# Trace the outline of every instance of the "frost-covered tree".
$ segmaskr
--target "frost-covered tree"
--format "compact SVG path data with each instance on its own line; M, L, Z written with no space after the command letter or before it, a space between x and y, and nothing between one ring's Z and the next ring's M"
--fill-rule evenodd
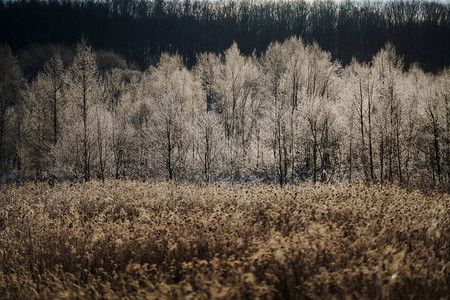
M59 146L55 153L59 153L62 157L71 156L75 156L74 161L71 163L75 176L81 175L87 181L91 180L94 156L96 151L95 147L96 143L96 127L98 124L96 118L96 105L98 104L102 94L102 88L100 82L96 64L95 56L91 48L84 39L77 45L75 57L69 70L68 79L69 88L67 96L68 100L65 112L65 120L67 127L64 133L66 135L64 141ZM68 151L73 152L72 154L64 153Z
M373 70L367 65L361 64L353 60L350 66L346 67L344 78L346 85L346 89L341 94L341 98L347 102L347 109L351 110L350 112L349 129L353 132L349 132L349 137L352 148L349 154L351 162L354 155L359 161L360 168L363 171L365 180L374 180L375 176L374 169L373 144L373 114L375 91L375 80ZM355 139L354 136L360 136Z
M328 103L336 102L338 93L337 84L340 65L331 61L331 54L321 51L317 45L305 46L299 38L293 38L281 44L277 43L270 45L261 62L263 76L260 87L268 107L267 121L271 134L266 135L266 140L269 144L273 152L274 165L276 166L279 183L283 184L290 176L293 180L296 174L309 171L316 182L318 170L317 163L320 163L321 177L325 180L325 174L331 163L331 146L335 146L335 138L332 134L331 117L325 117L323 124L318 125L319 120L318 113L332 112L323 108L328 107ZM300 160L303 159L303 167Z
M232 177L240 177L242 171L245 173L248 166L247 159L251 140L255 132L258 113L260 108L260 98L256 97L256 89L259 76L258 70L252 59L244 57L240 52L236 44L233 44L225 53L224 62L219 80L220 98L218 105L228 144L227 146L229 163L231 168L230 173Z
M320 173L320 177L322 181L328 180L329 174L334 173L333 160L337 150L339 137L334 130L334 110L331 108L337 105L340 83L339 79L340 65L336 62L332 62L330 54L321 50L316 43L307 47L307 52L304 99L304 108L299 109L309 131L309 138L312 155L311 164L313 182L317 181L318 170ZM317 164L320 163L320 171Z
M427 158L423 151L422 139L423 135L421 131L420 113L424 99L426 98L427 92L432 84L430 76L426 74L416 65L410 67L408 72L401 83L406 92L402 100L403 104L403 113L404 127L403 131L404 149L404 160L403 173L406 184L421 181L426 182L428 175L423 172L427 169L424 164Z
M37 175L42 176L42 172L46 172L50 170L52 159L50 153L52 148L56 145L61 132L62 124L61 117L66 100L65 95L67 91L66 74L62 61L57 53L51 59L44 64L44 70L38 74L36 78L30 85L27 107L27 117L25 121L27 134L28 152L27 158L32 169L35 170Z
M443 174L445 183L448 189L450 186L450 83L450 68L446 68L440 75L438 79L439 84L440 96L443 108L444 118L444 122L442 138L443 142L443 163Z
M203 98L203 93L201 85L183 64L180 56L171 56L164 53L156 67L152 67L148 72L149 77L148 81L150 85L148 103L150 109L145 117L148 121L146 122L144 138L147 140L147 148L154 157L154 166L155 170L166 170L168 180L176 179L179 175L180 170L187 170L186 160L188 152L191 151L193 145L188 129L198 115L201 110L201 101Z
M103 182L107 173L107 168L110 167L112 155L113 139L113 132L114 120L111 112L106 109L104 104L99 103L95 107L95 135L96 153L97 161L96 165L98 172L98 176Z
M289 127L286 121L289 119L289 103L286 96L287 94L285 82L286 80L287 60L288 58L284 50L282 45L278 43L271 44L262 59L261 65L263 76L260 87L265 98L268 109L266 124L269 130L264 133L265 140L273 152L273 161L277 171L278 180L281 185L285 183L287 176L288 162L287 153L287 149L289 142L287 141L288 135L287 131Z
M418 134L416 138L417 149L423 153L422 160L426 163L421 166L426 167L429 171L429 177L434 184L448 184L446 153L448 150L448 117L449 112L448 93L448 82L443 81L444 77L440 78L428 75L424 80L426 84L420 91L418 110L418 119L419 123Z
M13 55L9 46L2 44L0 47L0 174L4 174L15 169L20 170L22 167L22 159L20 154L23 140L22 138L23 110L23 93L25 85L17 60Z
M191 128L192 130L191 135L195 137L195 153L201 166L203 172L204 180L209 181L213 180L219 176L227 166L225 166L224 148L227 144L225 142L225 135L221 127L219 116L214 112L210 111L201 113Z
M126 161L130 162L131 161L130 157L134 154L133 139L134 134L135 136L135 132L131 125L127 122L125 118L118 118L116 114L116 116L113 120L111 131L112 154L113 164L113 173L115 178L118 179L125 174L125 170L127 169ZM130 171L129 169L129 173L135 173ZM131 166L132 169L134 166Z
M124 69L114 68L103 73L102 80L102 84L104 88L102 96L102 111L109 113L112 124L109 128L110 148L111 153L107 156L111 159L112 169L111 171L117 179L125 175L142 176L141 169L137 162L142 161L139 156L139 149L143 148L139 143L135 143L137 134L136 130L142 131L142 115L139 111L140 105L144 99L143 92L143 74L138 71Z
M294 181L295 174L298 173L298 167L302 145L303 144L302 137L303 133L300 127L300 112L305 101L306 63L308 58L306 48L301 39L297 38L292 38L282 43L282 54L286 67L285 72L282 78L283 101L281 103L283 107L278 109L277 120L281 117L280 121L284 123L281 128L283 132L279 136L283 141L283 173L285 177L284 181L287 181L290 166L290 173L291 181Z
M392 183L395 174L401 183L403 179L402 156L403 149L402 148L402 88L401 83L403 75L402 71L403 67L402 59L397 55L395 49L391 44L387 44L372 60L372 68L375 73L377 85L376 86L378 118L378 150L380 171L380 179L382 182L385 177Z

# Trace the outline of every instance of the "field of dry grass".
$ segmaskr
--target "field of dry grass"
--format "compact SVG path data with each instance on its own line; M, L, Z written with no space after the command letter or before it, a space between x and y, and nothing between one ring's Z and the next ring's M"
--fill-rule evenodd
M361 184L311 185L284 188L262 185L252 187L243 185L196 185L165 183L146 183L135 181L108 181L79 184L63 183L55 185L28 183L20 187L0 186L0 299L121 299L125 297L143 299L208 299L276 298L283 299L384 298L447 299L450 294L450 199L448 194L424 195L418 192L407 192L395 186L366 186Z

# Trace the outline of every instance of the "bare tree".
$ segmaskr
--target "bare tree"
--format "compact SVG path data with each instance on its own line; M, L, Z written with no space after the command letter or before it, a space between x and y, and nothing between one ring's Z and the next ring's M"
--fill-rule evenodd
M211 112L205 112L198 117L197 121L193 124L191 136L195 136L196 147L195 145L196 154L201 164L203 170L204 180L209 181L213 180L225 167L223 165L224 157L225 135L221 127L219 116L215 113L210 111Z
M95 132L97 151L96 155L98 159L98 176L103 182L105 179L107 167L109 165L112 154L111 150L113 146L113 132L114 134L113 125L114 119L110 112L103 106L105 105L100 103L95 106L95 116L96 122L95 127L96 131Z
M445 89L440 89L440 83L438 78L434 77L427 80L428 86L423 89L420 101L419 108L420 131L417 140L418 149L424 153L426 158L429 162L428 164L431 175L432 182L442 184L447 180L444 168L448 163L444 161L446 149L447 122L448 106L448 94L445 93Z
M145 136L149 143L148 148L152 148L161 160L162 165L154 166L158 168L162 167L166 169L169 180L177 179L178 171L186 167L184 164L188 151L191 151L192 142L187 129L201 110L201 99L203 99L203 93L201 85L183 65L180 56L171 56L164 54L157 66L149 70L149 81L151 85L149 102L152 108L149 118L149 123L147 127Z
M242 169L246 172L247 163L246 162L251 140L256 128L256 119L258 111L259 98L256 97L256 91L258 76L258 70L252 59L243 57L235 43L225 53L224 60L217 83L220 96L217 106L221 116L228 144L229 161L231 168L231 177L240 177Z
M21 170L21 161L20 150L22 139L21 134L22 130L23 112L23 99L22 95L24 88L24 81L16 59L13 55L8 45L0 45L0 174L4 174L14 169Z
M355 144L359 147L357 151L360 163L362 169L366 180L374 180L373 144L372 129L374 97L375 95L375 79L372 70L366 65L362 65L354 60L351 65L347 67L345 77L347 90L344 97L348 97L349 105L354 111L354 117L353 121L357 124L350 124L352 129L354 125L359 129L359 143Z
M447 190L450 186L450 87L448 83L450 82L450 69L448 68L442 72L439 77L440 96L443 101L443 110L445 114L444 119L443 142L443 146L445 150L444 163L444 171L447 188Z
M373 58L372 63L377 81L377 87L378 107L381 119L379 134L380 178L382 182L384 175L383 173L385 158L387 159L387 177L391 183L395 172L400 183L403 181L402 169L402 112L401 91L399 83L402 79L403 73L402 71L403 65L401 58L396 55L395 48L390 44L388 44Z
M70 71L70 95L72 103L71 111L73 114L73 121L78 122L81 127L81 143L80 148L82 157L81 161L83 178L88 182L92 174L91 166L92 162L94 140L93 131L89 130L94 121L95 112L93 109L100 99L101 93L100 83L96 63L95 56L86 40L82 40L77 46L76 53Z
M301 112L308 124L312 141L312 165L313 181L317 182L317 160L320 159L321 181L327 180L327 173L332 172L329 168L331 167L331 155L337 142L338 137L334 135L332 130L334 121L333 110L329 109L338 99L338 93L340 65L336 62L332 62L330 54L321 50L317 44L307 47L308 55L306 71L305 109Z
M287 137L288 124L284 121L288 120L289 107L289 103L286 97L287 93L286 86L287 57L282 45L278 43L271 44L262 59L262 71L264 75L261 86L262 93L268 100L266 105L269 107L268 112L268 116L266 126L268 125L270 129L270 134L265 134L267 141L273 152L273 157L277 172L279 184L282 185L285 183L287 177L286 173L288 168L287 150L288 144Z
M65 101L65 95L67 91L66 76L64 67L59 55L55 54L50 60L45 63L43 72L40 72L30 86L27 107L26 129L27 133L28 153L27 157L31 167L35 170L38 176L42 176L44 171L48 171L52 162L50 154L51 148L55 146L61 133L61 115L64 109Z

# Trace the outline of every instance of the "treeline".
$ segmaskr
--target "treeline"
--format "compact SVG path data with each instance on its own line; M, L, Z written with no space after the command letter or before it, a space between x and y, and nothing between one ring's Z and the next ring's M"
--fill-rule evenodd
M345 69L316 44L306 46L301 39L292 38L282 43L272 43L260 58L243 56L235 43L222 55L204 53L197 57L198 63L191 69L186 68L179 55L163 54L159 62L143 72L129 69L123 61L115 67L99 71L98 64L105 53L94 53L84 39L77 46L72 61L66 66L57 51L46 63L43 70L30 82L24 79L16 58L7 45L0 46L0 168L3 181L18 178L49 178L84 179L113 177L118 178L152 178L178 180L241 180L247 178L288 183L347 180L388 181L406 185L439 186L448 187L450 175L450 73L448 69L434 76L414 65L405 73L402 61L391 44L387 44L367 65L353 60Z
M62 43L68 46L76 43L80 36L84 35L95 49L106 49L122 55L130 63L135 63L143 70L157 62L163 52L178 53L189 68L196 64L196 55L205 52L223 53L235 40L244 55L262 54L270 43L283 41L292 36L300 37L309 45L315 41L325 50L331 53L333 59L348 66L354 56L361 62L367 62L389 41L395 46L400 56L404 57L405 67L417 61L424 70L436 72L450 65L450 4L420 0L392 1L385 2L371 1L353 2L317 1L310 3L302 1L206 1L177 0L171 1L124 0L86 1L52 0L43 1L35 0L10 1L1 0L0 5L0 42L8 43L16 54L31 44Z

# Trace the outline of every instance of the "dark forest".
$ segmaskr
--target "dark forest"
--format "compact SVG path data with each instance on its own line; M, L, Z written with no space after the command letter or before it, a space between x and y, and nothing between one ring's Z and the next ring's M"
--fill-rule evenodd
M353 57L362 62L368 62L388 41L394 45L399 55L404 58L405 68L416 62L426 71L437 72L450 64L450 8L448 4L424 1L355 2L345 1L338 3L331 1L318 1L310 3L299 1L262 2L256 1L161 1L132 0L80 1L0 1L0 42L9 44L14 52L18 53L37 44L60 44L72 47L83 35L95 49L109 50L122 55L128 62L143 70L157 62L162 52L178 53L189 68L195 65L197 54L205 52L223 53L235 41L244 55L261 55L270 43L277 41L281 42L292 36L300 37L307 43L317 42L322 49L331 53L333 59L347 66Z

